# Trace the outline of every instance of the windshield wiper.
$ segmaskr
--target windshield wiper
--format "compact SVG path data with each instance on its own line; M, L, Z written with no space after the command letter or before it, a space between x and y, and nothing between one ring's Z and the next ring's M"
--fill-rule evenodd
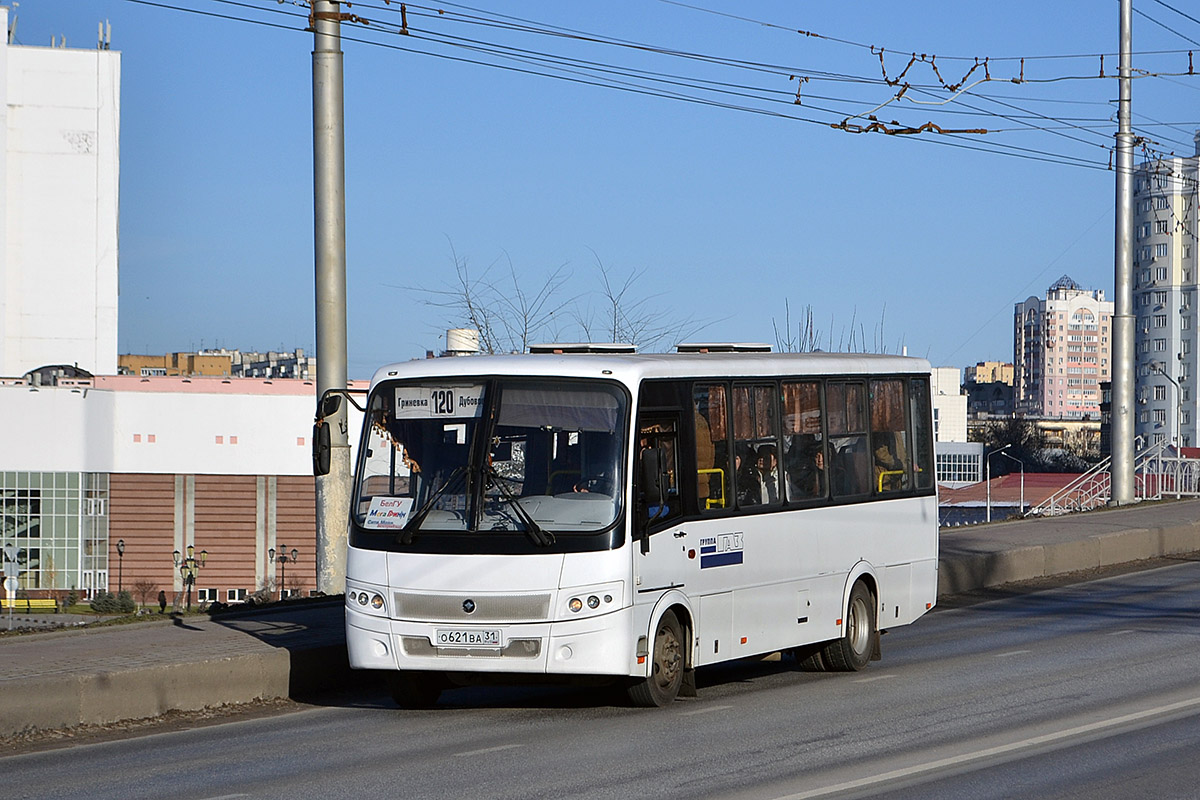
M412 517L402 531L399 537L400 543L404 545L411 544L415 531L419 527L433 507L436 502L447 490L466 470L466 465L461 465L453 470L447 478Z
M554 544L556 540L552 533L541 528L529 513L519 502L517 497L502 483L508 479L498 474L490 464L484 467L485 475L491 484L496 487L512 507L525 526L525 531L529 538L538 546L547 547Z

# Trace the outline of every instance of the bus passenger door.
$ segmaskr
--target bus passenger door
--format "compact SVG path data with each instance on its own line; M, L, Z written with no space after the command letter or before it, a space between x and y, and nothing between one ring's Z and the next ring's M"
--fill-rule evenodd
M637 603L653 603L666 590L684 585L687 572L688 545L686 533L679 528L682 515L677 454L678 415L643 416L639 420L639 450L635 471L636 518L634 528L638 542L635 548L634 563Z

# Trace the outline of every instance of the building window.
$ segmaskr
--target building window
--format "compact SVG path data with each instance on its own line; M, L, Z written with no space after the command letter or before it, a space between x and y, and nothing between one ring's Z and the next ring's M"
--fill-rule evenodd
M1162 385L1155 385L1153 389L1154 400L1166 400L1166 387Z
M1169 208L1169 199L1165 196L1160 196L1156 198L1156 206L1158 210L1165 210Z
M227 592L227 602L234 603L240 603L245 601L247 596L247 589L229 589Z
M1166 339L1158 338L1160 339L1154 339L1154 352L1166 352Z
M1159 314L1153 316L1153 326L1156 328L1165 328L1167 325L1167 316L1164 314Z
M1189 330L1191 327L1191 322L1189 317L1183 316L1181 319L1181 330Z
M1166 413L1165 409L1154 409L1152 413L1154 422L1157 423L1162 424L1166 422Z
M1168 254L1168 249L1169 245L1166 243L1160 243L1155 245L1155 257L1161 257L1165 258Z
M1169 232L1168 227L1168 220L1155 220L1155 233L1160 234L1166 234Z
M1167 292L1163 291L1157 291L1153 293L1153 300L1156 305L1164 305L1167 300Z
M218 590L214 588L197 589L197 601L201 603L212 603L218 601Z

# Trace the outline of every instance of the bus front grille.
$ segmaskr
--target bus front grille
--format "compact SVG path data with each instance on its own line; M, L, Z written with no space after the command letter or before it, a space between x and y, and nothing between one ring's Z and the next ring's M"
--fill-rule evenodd
M515 658L536 658L540 653L541 639L513 639L502 649L468 648L437 648L426 637L400 636L401 644L406 655L422 657Z
M395 592L395 618L424 621L480 622L518 622L547 621L551 597L550 593L491 595L457 594L448 595Z

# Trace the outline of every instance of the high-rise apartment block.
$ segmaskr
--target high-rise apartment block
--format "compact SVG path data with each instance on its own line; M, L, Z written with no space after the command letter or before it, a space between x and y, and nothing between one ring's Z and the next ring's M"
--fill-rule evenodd
M1196 156L1157 159L1139 165L1134 180L1133 270L1136 354L1135 373L1135 434L1147 445L1169 440L1188 447L1197 441L1196 428L1197 400L1194 382L1197 371L1197 355L1195 346L1197 273L1196 252L1198 163L1200 159L1200 132L1195 136Z
M1083 289L1066 275L1048 288L1045 298L1033 297L1015 305L1014 348L1014 392L1017 413L1027 416L1078 419L1086 417L1098 419L1101 398L1099 384L1110 378L1113 302L1105 301L1103 291Z

